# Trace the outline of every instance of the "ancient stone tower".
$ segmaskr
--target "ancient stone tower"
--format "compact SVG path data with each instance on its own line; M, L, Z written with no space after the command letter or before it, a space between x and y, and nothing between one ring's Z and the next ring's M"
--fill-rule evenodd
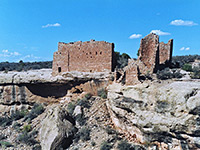
M64 72L72 71L89 72L107 72L114 71L115 64L114 55L114 44L103 41L98 41L90 40L92 41L82 42L80 41L72 43L67 43L59 42L58 45L58 51L54 53L53 64L53 68L52 75L55 76L60 74Z
M137 60L129 60L128 66L124 69L126 73L126 83L127 85L131 85L135 84L139 82L139 76L153 73L160 69L164 68L162 67L167 67L171 64L173 47L173 41L174 40L170 39L167 44L163 43L164 42L159 43L159 36L153 33L150 33L150 34L143 38L141 41L139 52L139 56Z

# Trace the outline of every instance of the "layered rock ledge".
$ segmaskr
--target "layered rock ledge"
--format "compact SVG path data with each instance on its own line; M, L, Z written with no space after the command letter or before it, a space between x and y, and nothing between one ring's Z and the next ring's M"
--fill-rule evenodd
M161 84L157 83L151 84L140 84L133 86L121 86L117 84L110 85L108 94L108 98L107 105L112 121L117 129L127 135L135 142L152 147L154 144L159 145L160 149L164 150L191 149L199 149L200 147L200 81L189 82L185 81L172 81L169 83L165 83Z
M40 70L32 70L20 72L11 71L6 73L4 72L0 72L0 85L11 84L27 84L46 83L67 83L70 81L88 81L92 79L105 79L110 77L111 75L110 73L102 72L91 73L89 72L76 72L78 71L70 72L65 72L60 75L54 77L51 75L52 71L52 69L42 69Z

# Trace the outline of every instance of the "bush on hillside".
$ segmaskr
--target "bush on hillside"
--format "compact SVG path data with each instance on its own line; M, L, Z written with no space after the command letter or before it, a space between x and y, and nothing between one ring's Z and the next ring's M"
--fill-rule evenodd
M124 53L120 54L119 52L115 52L116 63L116 67L119 68L123 68L128 65L128 59L130 59L130 56L128 54Z
M15 63L3 62L0 63L0 71L6 71L4 72L11 71L23 71L39 69L48 68L52 68L52 61L36 62L27 62L19 61L19 63Z
M107 98L107 91L103 88L102 88L97 91L97 95L102 98L105 99Z
M30 112L24 117L24 120L29 121L30 121L35 118L39 115L43 113L45 109L44 108L42 104L35 103L32 108Z
M192 66L191 64L187 64L187 63L183 65L182 69L186 71L191 71L189 72L193 71Z
M113 146L109 143L106 141L104 141L101 145L100 150L111 150Z
M187 62L187 64L191 62L194 62L196 58L197 59L200 60L200 55L187 55L183 56L173 56L172 59L172 67L178 68L182 68L184 64L186 64Z
M117 147L119 150L132 150L133 148L132 149L131 144L126 141L120 141Z
M157 78L163 80L175 78L181 78L183 75L179 72L181 71L176 70L172 70L168 68L166 68L160 71L157 71L156 76L157 74Z
M194 68L192 73L191 74L191 78L194 79L200 79L200 68Z

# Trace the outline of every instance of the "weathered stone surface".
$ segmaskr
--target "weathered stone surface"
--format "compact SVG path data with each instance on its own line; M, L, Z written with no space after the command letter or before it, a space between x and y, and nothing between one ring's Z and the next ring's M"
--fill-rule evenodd
M10 72L6 73L0 72L0 104L8 105L15 104L21 104L37 102L46 102L56 100L56 98L64 97L68 92L72 92L74 91L78 93L85 92L90 93L94 95L98 95L97 94L98 89L107 86L109 83L109 79L112 74L98 72L94 73L78 72L64 72L61 76L51 77L51 69L41 69L43 70L38 70L23 72Z
M199 140L200 136L199 132L200 126L199 122L200 108L200 81L193 82L179 81L175 82L162 84L155 84L151 85L145 84L140 84L133 86L128 86L122 87L120 91L112 86L109 86L108 95L109 100L107 101L107 105L112 121L117 129L121 132L131 135L133 139L139 143L144 143L158 141L157 146L162 149L171 150L188 148L189 149L199 149L200 147ZM161 148L163 146L168 148Z
M139 76L142 75L151 74L155 72L160 68L162 67L162 68L170 65L172 57L173 44L173 40L171 38L167 44L163 43L164 42L159 43L159 36L153 33L152 33L141 39L141 42L139 52L139 56L137 60L135 61L134 59L130 59L128 63L128 66L125 67L124 70L126 73L126 85L134 85L140 83L139 80Z
M136 64L132 64L132 65L127 66L126 71L126 85L134 85L138 83L139 83L138 77L139 75L139 69L137 65Z
M115 44L102 41L98 41L90 40L92 41L82 42L80 41L72 43L63 43L59 42L58 45L58 51L54 53L53 68L53 70L52 75L55 76L60 74L63 72L71 71L92 72L109 72L114 70L114 45Z
M164 42L159 43L159 64L171 63L172 58L173 44L173 39L170 39L166 45Z
M62 148L67 148L72 141L72 132L73 124L74 123L70 122L68 114L60 107L55 105L48 107L46 111L46 116L44 120L42 120L41 125L41 127L39 133L39 139L41 143L42 150L58 150Z
M147 71L146 69L146 73L148 71L152 73L158 68L156 68L159 63L159 36L153 33L152 33L148 35L142 39L141 40L140 48L139 51L139 55L138 59L141 60L148 69Z
M78 81L88 81L92 79L106 79L110 78L111 74L107 72L97 72L93 73L87 72L80 72L76 71L70 72L64 72L58 76L54 77L51 75L52 71L52 69L42 69L38 70L32 70L20 72L11 71L7 73L3 72L0 72L0 85L17 84L34 84L41 83L39 84L50 83L66 83L74 81L80 82Z

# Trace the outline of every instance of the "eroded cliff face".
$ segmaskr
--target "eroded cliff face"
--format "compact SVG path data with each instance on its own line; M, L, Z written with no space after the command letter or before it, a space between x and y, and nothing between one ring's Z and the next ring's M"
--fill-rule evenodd
M30 71L24 72L10 72L6 73L0 72L0 104L9 105L14 104L27 103L42 102L46 102L60 98L65 96L69 92L76 93L76 92L80 93L84 91L95 95L98 88L108 85L109 79L112 75L108 73L92 73L70 72L66 72L61 75L63 76L51 77L52 69L43 69L41 70Z
M128 138L134 142L139 143L145 145L151 149L155 149L155 147L163 150L192 149L200 149L200 133L199 135L200 127L200 116L200 82L176 81L169 83L139 84L135 86L131 86L121 87L118 85L112 84L109 88L107 105L110 115L116 129L127 135Z
M147 150L181 150L200 149L200 81L191 79L172 80L160 81L156 80L150 81L144 81L144 83L131 86L125 86L118 83L113 83L109 80L113 75L100 73L96 74L86 73L66 73L55 78L51 77L50 72L36 72L34 73L29 72L19 73L14 72L6 74L0 73L0 126L1 134L5 136L3 140L11 142L13 147L7 149L37 149L48 150L58 148L73 150L77 148L83 150L98 150L104 146L109 146L113 149L119 149L120 141L127 140L129 143L129 148ZM107 97L101 98L100 95L96 97L98 89L103 87L108 90ZM25 142L19 140L20 134L30 135L26 138L29 140L34 137L35 143ZM25 134L24 127L31 124L32 130ZM1 120L5 121L5 115L13 120L5 125ZM35 109L34 103L41 104L44 108L42 110L39 104ZM36 130L37 134L32 137L29 136ZM37 108L40 110L37 116L33 113L38 112ZM25 113L23 117L19 112Z

